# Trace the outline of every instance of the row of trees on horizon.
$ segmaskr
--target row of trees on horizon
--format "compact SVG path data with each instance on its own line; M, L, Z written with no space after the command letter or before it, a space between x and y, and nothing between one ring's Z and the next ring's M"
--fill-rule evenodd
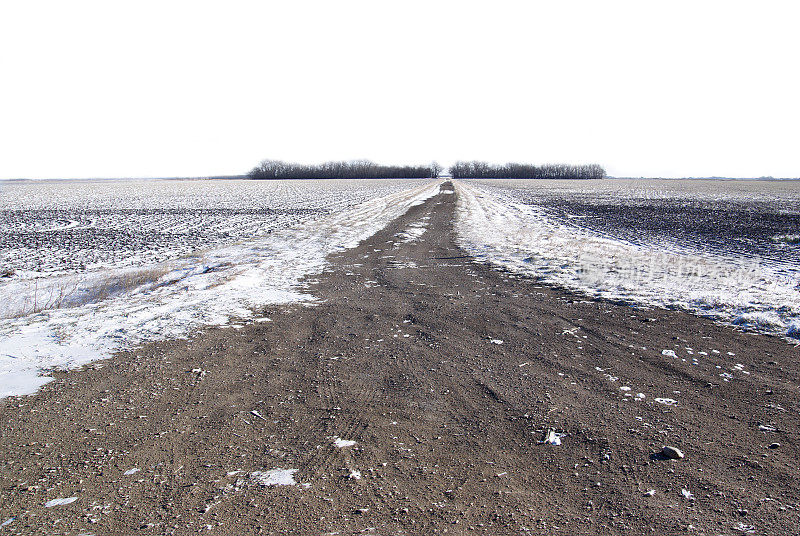
M514 163L498 165L477 161L457 162L448 169L453 178L517 178L522 179L526 178L545 179L603 179L606 175L605 169L598 164L582 165L554 164L537 165Z
M313 165L291 163L275 160L265 160L251 170L247 177L254 179L336 179L365 178L438 178L444 169L435 162L428 165L414 166L395 166L379 165L367 160L329 162Z
M380 165L367 160L335 161L318 164L305 164L289 163L277 160L263 160L260 164L252 169L247 176L252 179L265 180L292 179L345 179L368 178L439 178L445 169L436 162L427 165L405 166ZM596 164L584 165L553 164L537 165L517 163L510 163L499 165L478 161L457 162L447 170L453 178L521 178L550 179L600 179L606 176L605 168Z

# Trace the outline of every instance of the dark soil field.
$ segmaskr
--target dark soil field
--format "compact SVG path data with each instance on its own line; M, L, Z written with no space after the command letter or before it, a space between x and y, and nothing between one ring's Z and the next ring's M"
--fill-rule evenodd
M271 307L244 328L207 329L188 340L155 343L74 372L62 372L36 395L0 400L0 534L309 534L545 534L549 535L618 534L796 534L800 521L800 397L799 349L780 338L742 332L684 312L636 308L582 297L476 263L453 243L454 194L442 193L416 207L359 246L330 258L331 267L309 286L317 305ZM427 230L414 241L404 233L412 224ZM683 459L667 459L663 446L680 449Z

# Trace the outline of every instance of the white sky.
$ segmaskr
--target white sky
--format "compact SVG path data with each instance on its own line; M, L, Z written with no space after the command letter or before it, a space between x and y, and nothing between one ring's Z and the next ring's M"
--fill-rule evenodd
M200 176L244 173L265 157L305 162L366 158L382 163L450 163L459 159L531 162L599 163L616 176L800 176L800 2L795 1L463 1L281 1L277 2L69 1L0 1L0 178Z

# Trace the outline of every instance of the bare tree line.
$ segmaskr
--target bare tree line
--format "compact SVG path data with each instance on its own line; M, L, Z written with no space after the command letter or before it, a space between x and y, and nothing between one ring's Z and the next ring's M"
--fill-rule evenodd
M364 178L438 178L443 169L440 165L434 162L428 165L412 166L395 166L379 165L367 160L343 161L336 161L313 165L291 163L275 160L264 160L247 174L250 179L270 180L283 179L341 179Z
M555 179L600 179L606 176L604 168L597 164L583 165L552 164L536 165L516 163L510 163L499 165L477 161L465 162L457 162L448 169L453 178L518 178Z

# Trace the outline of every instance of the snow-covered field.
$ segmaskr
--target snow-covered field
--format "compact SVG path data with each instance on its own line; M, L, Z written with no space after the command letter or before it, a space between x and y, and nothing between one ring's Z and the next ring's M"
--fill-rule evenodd
M533 181L493 180L457 182L459 196L457 229L461 245L477 257L516 272L591 295L620 300L640 305L679 308L759 331L800 338L800 251L796 237L800 228L800 181L735 181L619 180L587 181Z
M327 254L356 245L438 190L437 183L423 180L289 181L150 180L146 181L65 181L0 183L0 229L2 260L0 271L14 272L12 276L0 278L0 397L30 393L52 379L45 374L48 369L77 367L118 350L149 341L185 336L202 327L246 320L263 305L309 299L297 285L302 277L322 271Z
M294 226L376 197L409 188L408 181L335 181L161 180L121 180L103 181L77 180L73 181L0 181L0 269L14 269L18 277L34 278L44 274L73 273L103 268L142 267L189 254L267 235L275 230Z
M439 189L436 181L274 181L146 180L142 181L57 181L0 183L0 397L29 393L48 382L47 369L75 367L147 341L186 336L203 327L248 321L259 308L269 304L310 300L298 283L303 277L322 272L327 254L354 246ZM732 181L528 181L496 180L488 181L457 181L458 211L456 227L461 245L479 259L584 293L647 306L676 307L756 330L800 339L800 182ZM400 238L413 241L427 230L426 221L406 229Z

